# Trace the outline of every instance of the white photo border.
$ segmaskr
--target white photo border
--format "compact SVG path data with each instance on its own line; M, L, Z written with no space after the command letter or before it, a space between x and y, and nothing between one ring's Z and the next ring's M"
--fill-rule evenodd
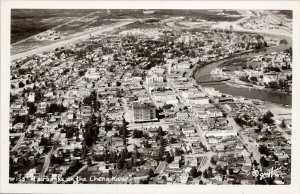
M300 73L300 39L300 23L299 19L300 13L300 5L299 1L1 1L1 104L0 108L1 112L0 128L1 146L0 192L5 193L100 193L165 193L209 193L211 194L216 193L228 194L237 193L270 193L274 194L291 193L300 193L300 177L298 173L300 172L299 142L298 137L300 137L300 111L300 102L296 101L300 98L299 88L300 90L300 76L296 76ZM293 103L292 110L292 125L293 129L292 136L292 162L291 185L264 186L260 185L178 185L174 186L166 185L117 185L119 184L105 185L90 184L84 185L54 185L56 184L47 185L37 184L33 185L29 184L9 184L9 123L9 117L10 73L10 13L11 9L26 9L31 9L257 9L280 10L293 10L293 90L292 99Z

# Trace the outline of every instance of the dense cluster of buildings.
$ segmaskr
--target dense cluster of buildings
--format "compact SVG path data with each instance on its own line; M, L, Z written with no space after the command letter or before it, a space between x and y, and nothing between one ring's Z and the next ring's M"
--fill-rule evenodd
M224 95L210 87L202 87L189 77L192 67L247 49L242 44L242 39L236 33L216 31L199 33L187 32L183 34L166 31L155 35L155 40L151 35L137 39L139 29L86 41L65 48L58 48L51 52L13 61L11 68L10 135L10 181L14 183L35 183L33 182L66 183L67 178L79 176L88 180L71 182L88 183L91 176L96 174L103 177L111 177L127 178L122 183L195 184L263 184L288 183L290 161L289 144L272 125L259 120L262 115L255 107L252 102ZM263 171L276 165L282 167L282 174L264 181L250 174L254 170ZM121 182L102 179L98 179L100 183ZM255 127L259 124L263 124L259 132ZM285 145L274 145L279 140ZM171 33L168 39L163 35ZM242 124L236 119L242 117ZM258 135L253 138L250 133Z

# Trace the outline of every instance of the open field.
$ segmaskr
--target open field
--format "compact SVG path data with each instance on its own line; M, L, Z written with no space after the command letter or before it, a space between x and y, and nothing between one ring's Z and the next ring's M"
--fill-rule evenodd
M88 14L93 12L95 10L76 10L75 13L74 10L68 10L54 9L50 10L46 9L13 9L11 12L11 43L15 43L23 39L47 30L59 25L76 18L81 17Z
M76 10L60 9L49 10L43 9L34 10L36 9L13 9L11 15L12 20L11 25L11 44L16 43L19 41L50 29L54 28L60 31L65 31L72 30L79 31L84 28L95 27L105 24L111 19L138 18L152 17L165 18L179 16L191 17L197 19L201 19L211 21L225 21L223 20L234 21L237 19L238 12L234 11L225 11L220 14L220 11L204 10L154 10L150 11L140 10L97 10L85 9L87 10L80 9ZM230 14L234 14L233 18Z
M35 54L40 53L42 53L46 51L53 50L56 48L67 45L71 43L73 43L77 41L89 38L92 35L96 35L94 36L101 34L105 32L108 32L120 27L121 27L130 23L132 23L128 21L123 21L125 22L120 22L112 25L98 28L92 31L88 31L81 34L77 36L69 38L69 39L59 41L52 44L46 45L44 45L40 47L36 47L33 49L21 53L15 54L11 56L11 60L14 60L25 57Z

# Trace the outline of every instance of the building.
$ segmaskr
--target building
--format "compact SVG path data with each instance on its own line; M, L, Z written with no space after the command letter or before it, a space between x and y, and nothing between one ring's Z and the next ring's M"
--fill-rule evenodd
M220 130L216 131L209 131L204 135L207 137L224 137L237 136L237 132L234 130Z
M156 115L156 110L155 106L151 103L144 103L134 102L133 105L133 116L134 122L154 121L157 120Z
M193 127L182 127L182 133L187 136L189 136L193 134L195 134L196 131L195 130Z
M162 83L163 81L163 77L161 76L159 76L155 74L154 75L150 75L146 77L146 84L149 84L147 85L157 83Z
M177 100L176 95L171 91L162 91L164 92L158 91L156 91L152 93L153 95L153 99L156 101L160 101L164 102L168 101Z
M35 102L35 93L30 93L28 97L28 102Z

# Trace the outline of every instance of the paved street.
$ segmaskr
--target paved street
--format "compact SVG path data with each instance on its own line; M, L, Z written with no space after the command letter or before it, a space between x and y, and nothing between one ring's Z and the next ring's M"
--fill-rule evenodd
M229 123L228 125L232 127L233 129L237 131L238 135L238 139L239 137L242 143L243 142L246 146L248 151L253 154L252 156L254 160L256 160L259 164L260 160L261 154L259 153L258 148L253 140L249 137L243 133L243 129L238 125L236 123L233 118L229 117L226 119L230 122ZM259 166L260 168L260 165Z

